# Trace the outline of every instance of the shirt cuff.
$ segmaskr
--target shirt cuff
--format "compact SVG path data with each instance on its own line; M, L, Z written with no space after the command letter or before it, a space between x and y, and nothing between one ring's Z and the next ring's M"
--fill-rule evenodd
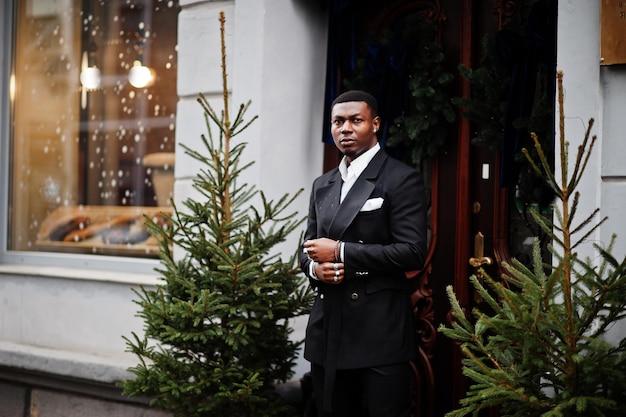
M317 263L315 261L311 261L309 264L309 275L312 279L319 280L315 272L315 267Z
M345 256L344 254L345 242L342 241L340 245L340 261L343 263L345 263Z

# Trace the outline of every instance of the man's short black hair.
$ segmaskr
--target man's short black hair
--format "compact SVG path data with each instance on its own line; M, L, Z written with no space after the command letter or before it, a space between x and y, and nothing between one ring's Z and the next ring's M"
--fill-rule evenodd
M369 93L361 90L350 90L343 93L336 97L332 103L331 108L331 112L335 105L335 104L349 102L364 102L368 105L372 112L373 117L378 116L378 106L377 101L375 97Z

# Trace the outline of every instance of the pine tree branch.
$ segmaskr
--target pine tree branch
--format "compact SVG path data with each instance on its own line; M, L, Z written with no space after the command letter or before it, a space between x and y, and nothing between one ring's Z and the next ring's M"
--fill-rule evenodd
M535 149L539 157L542 169L537 165L530 155L527 149L522 149L522 152L532 168L538 176L545 178L546 182L557 196L557 198L563 198L562 190L552 172L549 161L547 159L537 136L535 133L531 133L531 138L533 141Z
M568 150L568 143L565 138L564 98L563 79L563 75L562 71L557 71L557 100L559 119L559 141L561 160L561 185L560 189L567 189L566 183L568 176L568 168L567 163L569 159ZM562 194L559 198L563 201L564 198L568 198Z
M596 135L592 136L591 144L587 145L591 134L591 130L594 124L594 118L589 119L589 120L582 144L578 147L578 151L575 163L575 168L568 186L569 189L573 189L577 188L579 182L582 177L582 174L585 170L597 139ZM581 161L584 156L584 160L581 166Z

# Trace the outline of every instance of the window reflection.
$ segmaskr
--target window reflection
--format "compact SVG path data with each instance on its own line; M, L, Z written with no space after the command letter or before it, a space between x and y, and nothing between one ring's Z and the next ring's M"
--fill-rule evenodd
M43 0L17 1L15 49L14 59L15 95L12 116L12 164L9 247L13 250L46 250L145 256L153 256L156 248L145 231L142 214L148 214L162 221L157 213L167 209L173 182L177 63L176 58L178 2L162 0L61 0L54 2ZM152 183L159 178L164 178L164 185Z

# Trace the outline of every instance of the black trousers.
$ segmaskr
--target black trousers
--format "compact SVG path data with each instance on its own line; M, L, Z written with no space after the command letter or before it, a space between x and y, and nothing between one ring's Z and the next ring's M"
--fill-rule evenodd
M314 394L319 417L366 417L410 417L411 402L410 387L411 369L409 363L404 363L377 367L336 371L331 414L324 414L322 404L324 377L324 367L312 363L311 372Z

